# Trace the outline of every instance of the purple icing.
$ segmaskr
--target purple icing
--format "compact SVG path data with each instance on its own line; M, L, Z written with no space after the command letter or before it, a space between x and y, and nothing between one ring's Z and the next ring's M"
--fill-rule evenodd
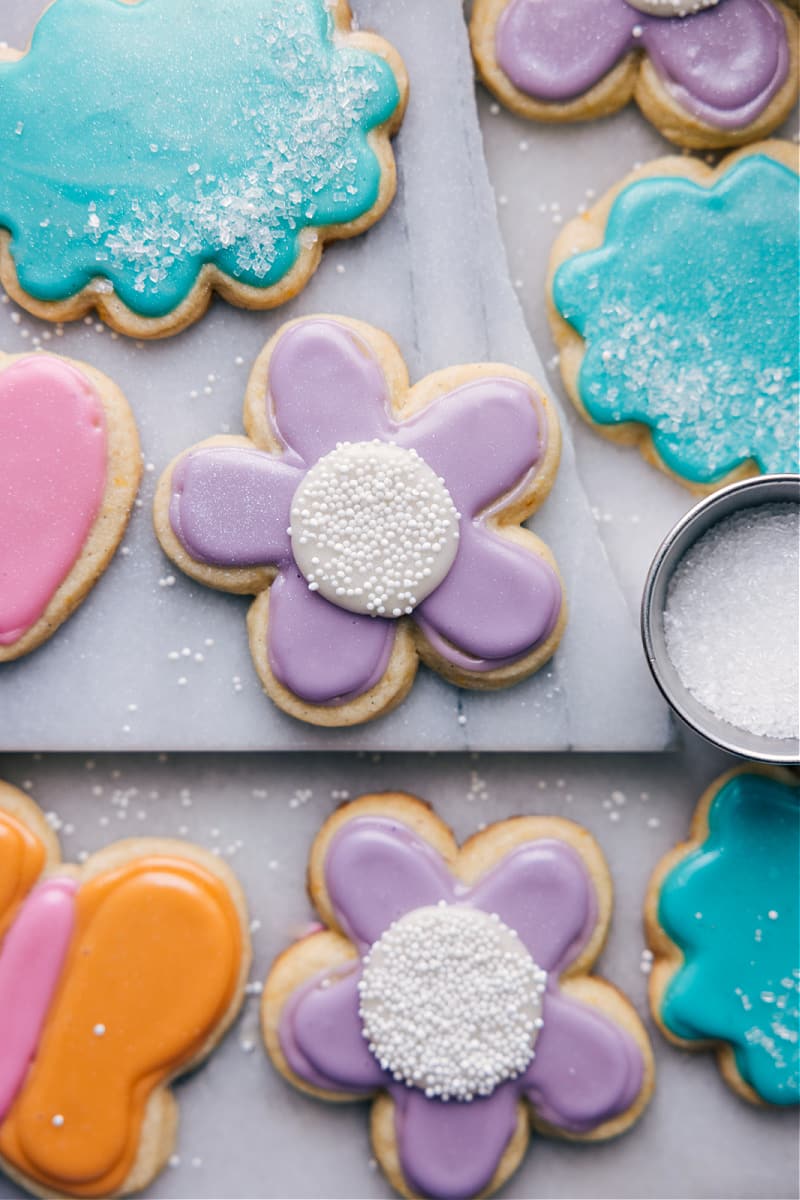
M546 102L565 102L580 96L600 81L626 54L640 49L646 52L675 101L707 124L722 129L739 129L753 122L765 109L786 80L790 62L785 23L771 0L721 0L718 5L684 17L647 15L622 0L511 0L498 24L496 38L497 62L514 85L527 95Z
M387 667L394 642L395 626L392 621L379 618L365 618L330 603L308 589L307 582L297 569L288 564L271 587L269 621L269 660L272 671L285 686L309 702L319 704L344 702L366 692L378 682Z
M436 399L422 411L401 422L391 416L387 384L379 360L353 330L330 319L312 318L295 324L281 336L270 359L268 404L270 420L285 448L280 455L240 446L199 447L184 456L173 471L169 521L178 539L196 561L227 568L273 566L278 576L271 589L267 632L269 665L278 680L302 699L315 704L343 703L368 691L384 675L393 649L396 622L350 613L309 590L293 559L288 531L292 498L307 469L343 441L383 440L417 452L444 481L462 517L458 554L444 582L417 607L418 624L440 655L455 665L484 672L519 660L547 638L557 623L562 601L561 585L554 570L536 553L500 537L488 524L495 503L525 483L546 451L547 424L536 398L525 384L512 377L478 379Z
M333 838L326 854L325 880L338 922L363 955L391 923L412 910L443 901L470 905L495 914L517 933L535 961L550 973L543 1005L543 1024L531 1063L523 1076L500 1085L490 1096L465 1103L426 1098L422 1091L396 1083L379 1065L366 1046L358 1013L359 963L313 979L292 995L280 1016L281 1047L294 1074L325 1091L369 1094L385 1088L394 1100L397 1138L403 1173L413 1191L442 1200L455 1200L480 1193L489 1183L516 1128L519 1100L526 1097L541 1118L567 1132L583 1135L631 1106L642 1087L644 1068L641 1052L631 1036L597 1010L568 998L559 988L558 975L577 957L591 936L597 921L596 897L585 863L568 844L549 838L515 848L470 888L456 880L435 850L406 826L383 817L359 817L348 822Z
M281 561L285 555L292 497L302 478L302 471L278 460L274 462L258 450L232 446L217 446L191 452L182 458L173 471L170 522L177 537L194 560L221 567L245 567Z

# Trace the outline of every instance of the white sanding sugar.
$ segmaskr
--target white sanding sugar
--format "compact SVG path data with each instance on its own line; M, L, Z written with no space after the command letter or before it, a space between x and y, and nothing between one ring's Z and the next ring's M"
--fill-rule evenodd
M664 619L667 652L683 684L702 705L719 718L751 733L779 738L797 737L800 729L800 581L800 504L784 503L752 507L718 522L687 551L674 573L669 586Z

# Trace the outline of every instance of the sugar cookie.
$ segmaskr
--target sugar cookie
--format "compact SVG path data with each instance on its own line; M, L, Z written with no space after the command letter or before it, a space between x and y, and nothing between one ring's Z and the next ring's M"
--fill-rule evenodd
M611 913L612 885L601 851L587 831L563 818L524 817L493 824L458 847L449 828L423 802L403 793L365 796L341 808L326 821L311 848L309 894L326 928L305 937L276 959L265 985L261 1019L267 1049L276 1068L299 1089L333 1102L372 1098L371 1134L376 1157L394 1187L404 1196L439 1200L486 1196L503 1185L525 1155L531 1129L577 1141L595 1141L623 1133L641 1114L654 1087L651 1045L634 1008L621 993L589 972L604 942Z

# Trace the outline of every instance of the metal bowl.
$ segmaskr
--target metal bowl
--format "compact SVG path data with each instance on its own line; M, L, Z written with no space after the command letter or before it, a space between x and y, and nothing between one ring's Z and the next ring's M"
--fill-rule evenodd
M800 476L791 474L752 477L731 485L702 500L677 523L660 546L649 569L642 600L641 625L645 653L655 681L671 707L688 726L708 741L726 751L750 759L773 764L794 765L800 763L800 738L779 739L750 733L718 718L695 699L682 682L667 653L664 626L664 612L668 587L672 574L690 546L718 521L746 508L770 503L791 502L800 503Z

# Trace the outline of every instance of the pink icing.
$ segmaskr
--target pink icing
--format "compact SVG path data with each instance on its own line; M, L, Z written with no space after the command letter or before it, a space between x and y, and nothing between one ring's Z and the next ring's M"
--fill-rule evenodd
M106 428L102 401L89 380L70 364L52 356L38 355L19 359L0 374L0 646L14 643L41 618L53 596L81 554L100 507L106 482Z
M0 952L0 1102L0 1122L4 1118L19 1091L36 1050L69 945L74 925L74 898L77 886L73 879L61 878L40 884L26 901Z

